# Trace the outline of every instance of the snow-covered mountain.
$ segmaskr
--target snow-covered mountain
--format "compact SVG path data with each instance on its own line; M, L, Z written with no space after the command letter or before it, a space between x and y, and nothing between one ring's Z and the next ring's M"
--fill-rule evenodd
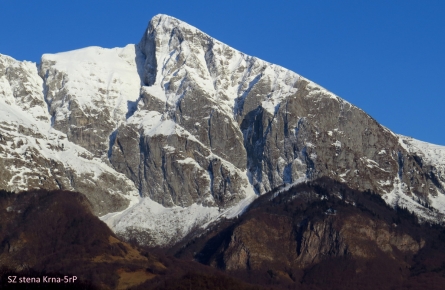
M235 217L259 194L306 180L326 176L344 183L354 189L371 190L382 195L390 205L407 207L424 219L443 221L445 212L445 148L397 135L379 124L363 111L314 83L287 69L244 54L218 41L195 28L170 16L157 15L151 21L139 44L111 49L93 47L57 54L44 54L39 66L0 55L0 151L1 157L0 188L17 191L38 187L77 190L87 196L96 212L116 232L152 245L164 245L181 239L196 227L203 227L223 217Z
M17 192L33 188L55 189L60 188L82 192L87 195L96 214L102 215L111 211L122 210L129 206L132 200L136 203L138 194L133 183L124 175L119 173L99 159L86 149L74 143L63 133L55 129L51 122L51 118L48 112L43 88L44 80L38 76L35 64L28 62L20 62L0 54L0 188Z

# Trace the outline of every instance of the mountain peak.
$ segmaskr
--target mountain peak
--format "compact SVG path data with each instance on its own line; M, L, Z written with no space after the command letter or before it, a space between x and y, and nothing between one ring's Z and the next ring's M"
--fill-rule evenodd
M199 31L199 29L179 19L169 15L163 14L157 14L150 20L148 29L152 28L154 29L158 27L162 27L167 28L169 27L172 28L180 26L185 27L189 29L193 29L197 31Z

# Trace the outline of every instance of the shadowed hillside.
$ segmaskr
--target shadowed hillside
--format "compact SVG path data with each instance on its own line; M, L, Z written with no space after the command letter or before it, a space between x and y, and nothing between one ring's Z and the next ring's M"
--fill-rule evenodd
M169 251L182 258L197 260L204 264L221 269L235 277L241 278L247 282L284 288L309 289L442 289L445 284L445 231L441 226L428 224L419 224L416 217L404 209L399 208L395 210L387 206L380 196L368 191L362 192L350 189L344 185L323 177L317 181L300 184L284 192L272 192L258 198L244 215L237 220L229 220L216 226L205 234L188 242L175 247Z
M145 248L119 240L104 223L92 214L88 200L82 195L74 192L37 190L16 194L2 191L0 195L0 285L2 289L442 289L445 284L445 230L439 225L419 224L416 217L404 209L390 209L377 194L357 191L326 178L312 182L304 183L283 192L272 192L258 198L244 215L237 219L223 221L201 235L169 249L158 250ZM8 276L27 277L78 277L74 283L52 283L8 284Z
M228 276L213 268L193 262L179 260L175 258L162 256L158 257L118 239L105 224L92 214L88 200L82 195L76 192L35 190L18 194L0 191L0 289L131 289L141 284L140 289L182 289L178 286L188 281L193 285L193 289L263 289L260 287L253 287ZM44 276L59 278L76 276L77 280L72 283L46 283L42 280ZM19 278L34 278L34 283L19 283ZM17 276L16 283L8 283L8 277ZM35 279L40 278L39 284Z
M12 271L23 273L58 273L62 276L67 275L76 275L81 281L86 281L101 288L113 288L123 285L132 285L130 275L139 276L133 280L140 283L155 276L144 270L148 267L161 269L166 268L148 253L144 255L128 244L117 239L107 226L92 214L90 204L83 195L74 192L60 191L47 192L42 190L18 193L0 192L0 218L1 222L0 233L0 260L2 265L7 266Z

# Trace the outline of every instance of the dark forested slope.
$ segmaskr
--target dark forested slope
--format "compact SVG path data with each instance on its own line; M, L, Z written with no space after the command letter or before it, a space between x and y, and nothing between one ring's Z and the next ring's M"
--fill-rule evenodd
M395 210L387 206L380 196L368 191L364 192L353 190L342 184L326 178L322 178L313 182L303 183L283 192L272 192L260 197L243 216L236 220L229 220L216 226L205 234L170 250L178 257L198 260L202 263L221 269L248 282L287 288L291 287L317 289L443 289L445 282L445 234L443 226L427 224L419 224L417 218L405 209L399 208Z
M210 267L194 262L179 260L173 257L155 256L135 246L119 240L106 225L92 213L88 200L81 194L75 192L34 190L17 194L0 191L0 289L129 289L140 285L138 289L181 289L180 285L192 285L194 289L263 289L259 286L251 286ZM76 276L77 280L71 283L44 282L43 277L59 278L63 280L65 276L71 277ZM32 278L31 283L20 283L19 278ZM14 276L17 283L11 283Z

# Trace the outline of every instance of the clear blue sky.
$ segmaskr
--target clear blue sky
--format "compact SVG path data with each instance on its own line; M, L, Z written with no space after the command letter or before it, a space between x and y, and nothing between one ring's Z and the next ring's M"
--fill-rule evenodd
M150 19L158 13L164 13L183 20L236 49L290 69L310 79L361 108L381 123L395 132L433 143L445 145L445 90L445 1L441 0L371 0L343 0L231 1L181 1L161 0L155 1L107 0L52 0L46 1L0 0L0 52L20 60L30 60L38 62L42 54L60 52L89 46L116 47L139 41Z

